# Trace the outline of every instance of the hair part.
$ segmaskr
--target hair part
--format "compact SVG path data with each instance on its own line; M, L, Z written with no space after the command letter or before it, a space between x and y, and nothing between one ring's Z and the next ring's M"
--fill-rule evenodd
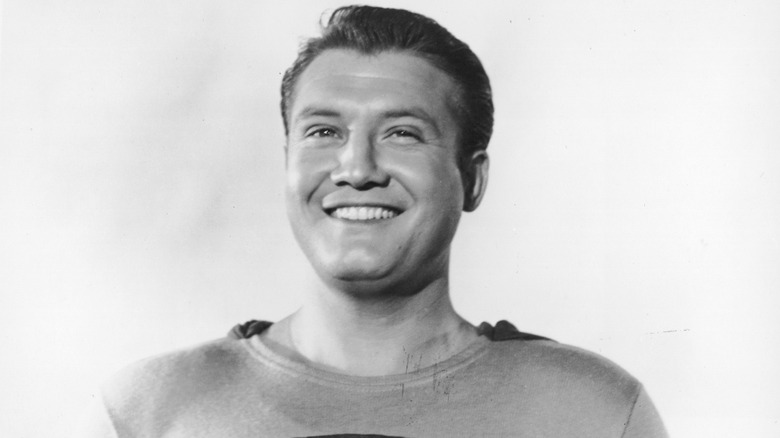
M425 16L405 10L353 5L336 9L322 28L322 36L307 40L302 46L294 63L284 74L281 89L281 111L284 124L285 135L289 135L289 110L291 106L296 84L301 75L317 56L330 49L349 49L368 56L390 51L406 52L424 59L453 79L458 92L453 100L455 113L460 127L458 157L460 167L476 151L486 149L492 134L494 109L489 79L480 61L470 48L435 21Z

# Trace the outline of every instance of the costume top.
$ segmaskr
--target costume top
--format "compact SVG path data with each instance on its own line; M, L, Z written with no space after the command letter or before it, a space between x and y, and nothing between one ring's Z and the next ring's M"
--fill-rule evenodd
M460 353L435 365L404 374L374 377L348 376L324 370L266 342L262 333L271 323L254 321L235 327L226 338L148 359L126 368L105 385L90 437L305 437L322 436L457 437L590 437L609 438L666 437L663 425L641 384L612 362L590 352L518 331L504 320L494 327L484 322L479 328L480 336Z

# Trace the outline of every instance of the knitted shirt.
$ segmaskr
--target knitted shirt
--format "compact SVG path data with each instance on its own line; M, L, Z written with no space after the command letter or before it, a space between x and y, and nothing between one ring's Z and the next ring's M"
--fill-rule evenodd
M369 436L411 437L592 437L607 438L666 437L662 422L640 383L612 362L590 352L518 331L504 320L493 327L485 322L478 328L481 335L463 351L435 365L404 374L374 377L361 377L332 373L265 342L262 333L271 323L254 321L234 328L226 338L141 361L119 373L105 385L87 437L240 437Z

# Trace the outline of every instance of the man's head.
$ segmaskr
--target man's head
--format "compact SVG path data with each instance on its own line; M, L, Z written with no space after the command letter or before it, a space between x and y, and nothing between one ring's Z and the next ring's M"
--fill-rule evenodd
M376 293L412 294L438 279L446 281L450 245L462 212L476 209L486 186L488 162L485 150L493 121L488 80L473 53L431 20L409 12L360 7L338 10L323 38L311 41L285 77L282 104L287 137L287 211L296 239L321 278L339 290L372 296ZM476 77L482 85L479 94L467 86ZM483 113L469 106L474 100Z
M329 49L342 49L353 50L366 55L373 55L383 52L400 51L409 52L426 60L449 76L456 85L456 95L452 97L452 105L460 126L458 159L461 169L464 160L474 152L487 148L493 130L493 104L489 79L480 61L469 47L432 19L406 10L381 8L368 6L348 6L337 9L331 16L320 37L310 39L303 45L295 62L285 73L282 84L281 110L286 134L289 134L289 111L294 97L296 85L300 76L313 60Z

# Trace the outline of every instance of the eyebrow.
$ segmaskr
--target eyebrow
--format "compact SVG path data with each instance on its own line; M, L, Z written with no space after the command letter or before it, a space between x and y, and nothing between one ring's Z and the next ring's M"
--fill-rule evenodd
M436 127L435 119L429 115L424 109L417 107L411 107L409 108L405 108L393 110L389 110L382 113L381 116L384 119L397 118L410 117L420 119Z
M435 119L426 111L422 108L418 107L409 107L407 108L391 109L382 112L379 116L380 119L394 119L408 117L419 119L431 126L439 134L439 127ZM309 117L341 117L341 112L330 108L309 106L302 109L295 117L296 121Z
M314 117L318 116L325 117L336 117L341 116L339 112L335 110L325 108L315 107L306 107L302 110L295 116L295 120L297 120L308 117Z

